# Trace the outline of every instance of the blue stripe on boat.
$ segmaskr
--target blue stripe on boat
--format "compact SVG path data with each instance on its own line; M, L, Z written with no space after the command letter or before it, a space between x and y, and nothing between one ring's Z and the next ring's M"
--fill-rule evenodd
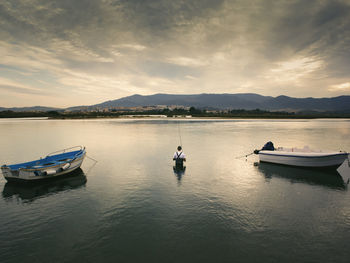
M318 156L305 156L291 155L275 154L263 153L259 152L259 154L273 156L277 156L290 157L307 158L324 158L334 156L344 156L342 155L346 156L349 154L347 153L331 154L330 155Z

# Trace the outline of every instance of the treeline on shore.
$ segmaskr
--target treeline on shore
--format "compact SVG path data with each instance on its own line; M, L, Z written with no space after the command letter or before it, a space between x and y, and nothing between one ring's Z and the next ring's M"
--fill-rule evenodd
M167 109L142 111L118 111L114 110L110 111L74 111L70 112L56 111L38 112L40 111L32 112L17 112L8 110L6 111L0 111L0 118L15 118L38 117L46 117L54 119L95 118L107 118L129 116L144 116L161 115L169 117L174 117L189 116L196 117L219 118L350 118L350 113L348 112L303 112L271 111L257 109L251 110L238 109L234 110L216 111L212 110L198 109L192 107L188 109L177 108L172 110Z

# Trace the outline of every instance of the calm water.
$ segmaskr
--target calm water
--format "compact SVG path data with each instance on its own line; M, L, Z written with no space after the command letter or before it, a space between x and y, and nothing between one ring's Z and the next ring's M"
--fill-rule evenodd
M309 146L313 148L350 151L350 120L232 120L228 121L118 120L0 120L0 162L8 164L35 159L56 150L75 145L86 145L88 155L98 160L96 166L91 159L85 159L82 168L71 177L52 182L27 187L7 184L2 176L0 180L0 254L1 262L226 262L350 262L350 193L339 175L271 165L253 165L257 160L256 156L238 159L236 157L249 153L271 139L277 146ZM184 173L174 173L172 156L179 142L179 130L187 159L187 167Z

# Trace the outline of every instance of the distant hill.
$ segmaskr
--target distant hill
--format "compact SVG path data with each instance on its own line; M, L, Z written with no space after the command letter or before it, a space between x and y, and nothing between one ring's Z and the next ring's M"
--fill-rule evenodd
M255 94L209 94L187 95L156 94L154 95L145 96L139 95L135 95L123 98L94 105L94 106L103 108L108 107L132 107L141 106L164 105L170 106L173 105L192 106L200 108L213 108L217 109L232 108L241 108L239 109L248 108L255 109L265 101L273 97L267 97Z
M248 110L257 109L273 111L315 111L322 112L327 111L350 112L350 96L341 96L329 98L296 98L285 96L280 96L276 97L266 96L250 93L240 94L208 94L186 95L162 94L157 94L145 96L139 95L134 95L89 106L78 106L67 108L66 110L74 111L89 110L116 107L134 107L159 105L172 106L176 105L181 106L193 107L203 109L243 109ZM65 109L54 108L48 107L36 106L34 107L12 108L0 108L0 111L9 110L17 112L24 111L60 111Z
M136 95L130 96L115 100L108 101L91 106L90 107L108 108L109 107L132 107L141 106L164 105L168 106L173 105L192 106L198 108L229 109L244 109L249 110L253 109L274 110L307 111L350 111L350 96L342 96L330 98L296 98L285 96L272 97L246 93L248 94L208 94L186 95L157 94L148 96Z

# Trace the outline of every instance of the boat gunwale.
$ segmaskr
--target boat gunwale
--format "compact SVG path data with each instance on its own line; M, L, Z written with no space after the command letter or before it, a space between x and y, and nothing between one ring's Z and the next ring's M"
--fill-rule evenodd
M85 153L84 152L83 156L82 156L71 161L63 162L62 163L51 166L40 167L36 168L20 168L16 169L19 171L19 170L24 171L33 172L31 171L45 170L49 168L49 169L58 167L62 166L62 165L67 163L71 163L78 160L82 159L84 157ZM13 170L11 168L11 171L17 171L15 170Z

